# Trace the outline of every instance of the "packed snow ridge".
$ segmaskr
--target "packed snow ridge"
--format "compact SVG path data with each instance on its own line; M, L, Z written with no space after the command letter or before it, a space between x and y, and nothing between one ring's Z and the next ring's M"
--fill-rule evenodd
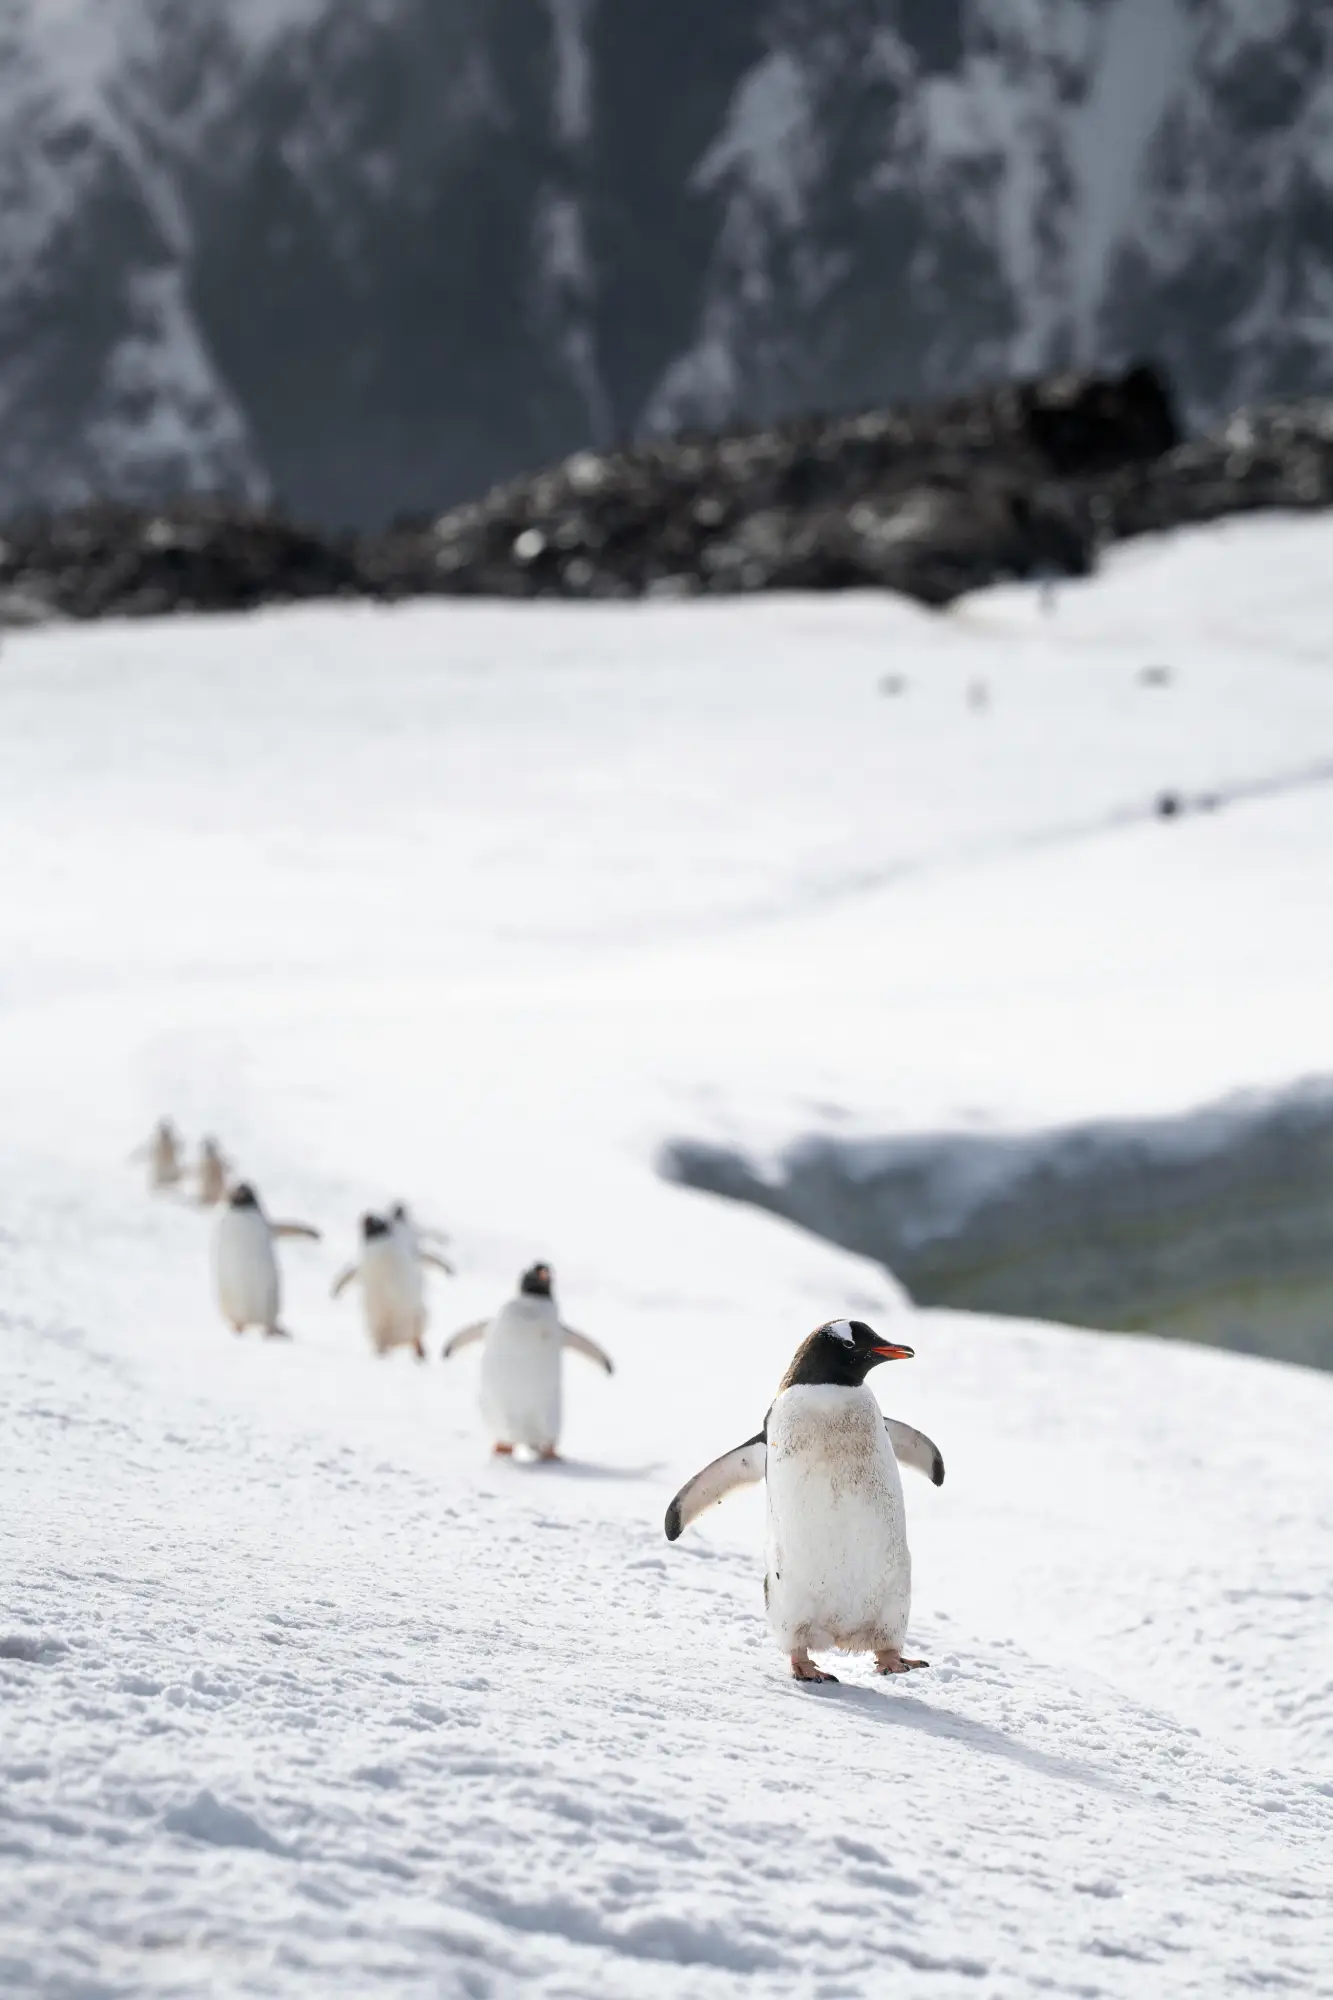
M7 1387L0 1415L0 1993L16 1996L731 1995L1321 1993L1333 1962L1332 1377L1191 1345L912 1307L885 1271L780 1219L662 1181L658 1149L684 1132L767 1158L802 1135L992 1131L1160 1115L1333 1072L1328 901L1333 792L1274 781L1333 753L1325 597L1333 522L1240 523L1125 551L1046 610L1024 589L967 600L942 618L881 597L642 607L359 606L10 635L0 662L0 843L13 861L0 914L0 1329ZM737 1493L669 1545L662 1513L689 1474L756 1431L796 1343L829 1318L863 1322L916 1354L871 1378L888 1413L938 1441L947 1481L904 1480L913 1569L909 1648L931 1668L888 1682L853 1658L835 1687L796 1686L762 1613L764 1492ZM452 1331L493 1314L533 1262L549 1259L567 1319L615 1358L614 1377L570 1359L561 1465L492 1459L476 1406L477 1354L437 1360ZM275 1216L318 1224L325 1240L279 1242L289 1342L230 1333L209 1288L210 1210L145 1188L129 1149L165 1113L193 1140L210 1133ZM376 1356L332 1279L357 1254L356 1219L397 1199L448 1231L456 1276L431 1274L426 1350ZM1241 788L1232 808L1162 820L1157 796Z

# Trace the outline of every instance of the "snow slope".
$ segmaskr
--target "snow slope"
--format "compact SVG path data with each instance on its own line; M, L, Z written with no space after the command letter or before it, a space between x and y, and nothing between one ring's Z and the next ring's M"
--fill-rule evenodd
M1154 1112L1332 1067L1333 680L1324 639L1333 521L1247 523L1128 551L1044 616L1029 592L997 593L942 618L870 598L603 611L427 605L20 635L0 655L0 1366L0 1993L66 2000L136 1995L1196 1994L1333 1991L1332 1379L1232 1355L911 1310L881 1272L771 1219L662 1183L656 1149L687 1132L774 1145L800 1133ZM681 1478L755 1427L796 1339L822 1316L852 1308L901 1328L919 1357L873 1379L885 1403L941 1443L948 1482L907 1487L917 1584L912 1636L933 1671L889 1687L853 1661L840 1688L793 1687L761 1619L762 1498L744 1494L668 1548L660 1516ZM399 1193L454 1233L459 1279L431 1282L436 1336L493 1306L532 1256L550 1256L568 1315L615 1354L613 1381L570 1357L566 1467L495 1466L474 1421L475 1363L371 1362L352 1304L326 1298L361 1207ZM124 1154L160 1111L219 1134L274 1207L326 1223L325 1245L286 1245L291 1347L234 1342L212 1313L202 1217L142 1193ZM1163 789L1239 793L1232 806L1160 822Z

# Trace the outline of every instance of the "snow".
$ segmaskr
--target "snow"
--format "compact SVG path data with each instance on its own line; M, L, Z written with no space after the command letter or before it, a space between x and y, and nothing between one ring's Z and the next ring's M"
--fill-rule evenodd
M770 1218L662 1182L657 1149L683 1135L777 1144L816 1130L899 1132L1186 1109L1233 1089L1333 1071L1327 884L1333 845L1333 678L1325 638L1333 520L1250 522L1127 549L1045 615L1032 591L996 591L943 617L873 598L591 609L450 605L338 608L7 636L0 657L0 1251L0 1992L9 1995L571 1995L1180 1994L1333 1990L1332 1379L1194 1347L912 1310L884 1273ZM792 1685L761 1615L763 1496L740 1493L668 1546L661 1515L684 1478L752 1433L799 1338L842 1315L893 1326L918 1357L870 1378L889 1410L939 1442L947 1483L904 1477L916 1583L909 1640L932 1670L891 1686L849 1661L840 1688ZM362 1209L400 1196L451 1233L458 1280L431 1279L432 1339L496 1308L534 1257L550 1257L564 1314L613 1354L613 1379L569 1357L564 1468L490 1461L475 1417L476 1350L445 1366L370 1358L356 1317L327 1298ZM182 1201L149 1198L125 1156L160 1114L219 1137L274 1211L321 1222L324 1244L282 1244L291 1345L234 1339L208 1298L208 1221ZM1237 792L1235 804L1160 822L1152 803L1162 790Z
M562 356L570 379L582 399L588 436L596 444L604 444L612 436L613 426L610 404L600 372L590 302L594 287L582 210L575 197L547 186L539 198L534 219L534 245L537 263L536 288L553 344Z
M693 171L691 185L700 191L714 191L737 174L771 205L774 216L789 230L797 228L804 218L806 189L818 166L818 150L813 131L806 79L791 54L775 49L744 77L729 108L726 126Z
M123 282L129 328L107 357L102 386L89 418L88 439L94 453L119 467L122 490L156 498L168 482L185 491L226 489L259 502L270 494L242 410L215 366L189 303L182 271L169 266L126 273Z
M1077 359L1091 366L1101 350L1097 321L1115 279L1116 256L1135 240L1135 217L1142 204L1144 167L1171 100L1178 97L1192 54L1188 15L1157 0L1114 0L1103 16L1101 51L1092 71L1088 99L1071 120L1070 162L1079 185L1078 216L1069 245L1072 317Z
M592 126L592 61L588 41L589 0L548 0L551 25L555 73L553 96L556 136L565 143L573 146L587 140Z

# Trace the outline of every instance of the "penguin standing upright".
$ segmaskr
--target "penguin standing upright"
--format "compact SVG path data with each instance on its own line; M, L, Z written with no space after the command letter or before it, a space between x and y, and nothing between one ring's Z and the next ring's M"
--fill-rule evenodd
M452 1275L452 1267L435 1253L422 1248L414 1231L377 1214L367 1213L361 1219L362 1248L359 1261L342 1271L331 1289L335 1300L354 1279L360 1283L368 1333L375 1351L382 1355L399 1346L412 1346L419 1359L425 1359L424 1336L427 1320L424 1296L423 1266L428 1265Z
M398 1201L389 1209L387 1217L389 1225L409 1242L415 1254L423 1256L429 1251L431 1261L450 1275L454 1275L453 1267L439 1253L439 1248L450 1240L445 1232L418 1224L405 1201Z
M562 1352L569 1347L601 1365L609 1376L613 1371L611 1360L596 1343L562 1324L554 1300L550 1265L538 1263L522 1275L517 1296L507 1302L493 1319L476 1322L455 1334L442 1352L446 1361L470 1344L481 1340L480 1402L483 1419L492 1436L494 1454L509 1457L518 1445L532 1449L545 1462L557 1459L562 1416Z
M149 1191L158 1192L178 1185L183 1177L181 1140L169 1118L163 1117L156 1125L147 1142L136 1150L131 1159L147 1161Z
M913 1349L883 1340L864 1321L839 1319L817 1328L797 1351L759 1433L702 1470L675 1496L666 1513L665 1533L672 1542L697 1515L738 1486L767 1481L767 1566L765 1600L770 1623L798 1681L833 1681L810 1658L811 1648L873 1653L879 1673L901 1673L928 1663L903 1657L910 1606L911 1577L899 1459L942 1485L945 1467L937 1448L922 1434L883 1416L864 1378L881 1361L912 1358Z
M219 1205L227 1198L229 1181L230 1165L214 1137L206 1136L201 1142L197 1167L198 1199L201 1206L211 1207Z
M287 1236L318 1241L321 1233L309 1224L268 1221L253 1188L244 1182L233 1191L216 1225L213 1248L215 1290L222 1313L238 1334L250 1326L259 1326L268 1337L288 1337L280 1324L281 1278L273 1240Z

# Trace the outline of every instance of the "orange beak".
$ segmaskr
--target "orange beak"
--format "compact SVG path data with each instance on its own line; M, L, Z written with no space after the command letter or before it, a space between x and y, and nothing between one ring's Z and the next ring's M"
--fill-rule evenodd
M878 1357L885 1359L903 1359L914 1358L914 1350L909 1346L894 1344L881 1344L870 1351Z

